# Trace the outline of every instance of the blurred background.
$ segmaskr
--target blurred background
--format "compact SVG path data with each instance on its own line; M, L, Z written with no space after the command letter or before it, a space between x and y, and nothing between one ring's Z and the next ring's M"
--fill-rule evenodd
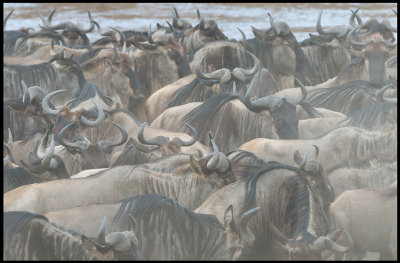
M53 8L57 8L52 24L56 24L67 21L78 22L84 25L88 25L87 9L91 11L93 18L104 28L111 26L124 30L131 30L146 31L150 24L154 30L157 22L167 27L165 20L172 21L172 6L176 7L181 18L187 19L193 26L198 23L196 9L199 9L204 18L215 19L219 27L228 38L242 39L237 27L245 32L247 38L253 38L254 36L251 30L251 26L261 29L266 29L270 27L267 12L271 13L275 21L286 21L299 42L308 37L308 33L316 33L316 23L319 12L323 10L321 25L325 28L336 25L349 25L350 9L355 10L361 8L358 13L364 22L371 18L375 18L379 20L388 19L392 26L397 28L397 17L391 9L397 10L397 3L3 3L4 11L3 17L13 9L16 9L7 22L6 30L16 30L22 27L30 26L37 29L41 21L34 9L38 9L46 18ZM99 37L96 31L87 35L91 40Z

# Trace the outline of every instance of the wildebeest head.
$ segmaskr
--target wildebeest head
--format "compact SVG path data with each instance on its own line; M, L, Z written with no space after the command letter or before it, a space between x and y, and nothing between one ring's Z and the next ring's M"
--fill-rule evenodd
M204 55L198 62L195 69L198 78L200 79L207 85L220 84L219 90L215 92L218 93L225 91L228 91L230 87L233 87L233 82L239 90L246 90L245 83L245 78L250 77L257 73L261 67L261 63L258 58L248 51L246 52L252 57L253 61L253 67L248 69L244 69L239 67L234 68L232 71L226 68L219 69L210 73L206 73L202 72L201 67L204 58L208 55Z
M121 132L122 136L120 140L116 142L108 141L100 141L95 144L91 144L85 137L81 135L77 135L73 142L69 141L64 138L64 133L73 123L69 124L62 129L58 135L60 144L67 148L68 151L72 154L79 154L82 160L80 170L100 168L105 168L109 166L109 162L108 157L114 147L121 145L127 141L128 135L125 129L120 125L114 122L112 122Z
M250 99L251 90L254 86L255 78L253 78L252 82L249 87L244 98L244 103L248 109L254 112L259 112L265 110L269 111L274 121L274 124L280 139L298 139L298 125L299 119L296 112L296 105L304 101L307 95L307 92L303 84L297 79L296 79L300 85L302 92L301 98L296 98L294 99L288 96L280 97L274 94L257 99L253 100Z
M320 162L317 161L319 152L318 146L314 145L316 151L314 156L311 160L307 161L306 153L304 153L303 159L297 149L294 155L294 161L299 165L304 177L307 181L310 187L316 195L320 203L325 211L328 212L330 203L334 201L334 192L329 180Z
M139 101L143 100L145 96L145 91L140 83L135 69L135 65L131 58L126 53L119 53L114 45L114 51L107 49L102 51L94 57L82 63L81 67L89 81L94 81L105 94L113 97L117 96L121 99L122 106L128 108L132 111Z
M96 106L98 112L96 120L91 120L87 119L84 115L93 115L90 110L84 109L88 107L89 101L86 101L82 103L77 107L69 110L68 105L71 101L66 102L64 105L56 107L56 109L52 109L50 106L50 99L55 95L66 91L64 90L58 90L50 93L45 96L42 101L42 105L43 111L51 115L55 115L56 117L55 123L53 129L53 134L58 134L62 128L71 123L75 123L79 124L74 127L75 129L82 125L90 127L94 127L100 125L104 121L105 117L104 112L102 108L99 103L92 99L89 100Z
M204 155L201 159L197 160L192 156L190 156L190 165L192 170L196 173L203 176L208 180L212 181L216 181L220 188L237 180L231 168L231 164L229 160L224 153L220 152L211 135L209 133L210 143L212 146L212 152L207 154ZM206 151L210 152L210 150Z
M131 223L129 231L119 232L115 232L105 235L105 229L107 217L105 217L100 228L98 236L97 241L93 241L84 235L81 236L82 244L85 248L95 255L98 259L105 260L144 260L144 258L141 254L138 248L139 244L135 234L138 230L138 225L136 221L132 215L129 215L130 221Z
M146 145L155 145L151 147L142 148L142 146L140 150L149 154L149 160L152 160L156 158L170 154L177 153L181 152L181 147L185 147L193 145L196 141L198 137L198 131L187 123L183 123L192 130L193 136L189 141L184 141L178 137L175 137L171 140L167 137L160 135L150 139L144 139L144 127L148 124L145 122L139 127L138 138L139 142Z
M273 223L269 222L269 226L272 232L277 239L280 243L283 249L288 255L288 260L322 260L321 254L324 250L328 249L337 252L342 253L346 252L348 248L339 245L335 242L342 233L343 229L341 228L334 231L325 236L316 237L311 234L307 232L301 234L293 238L289 238L287 237L273 225Z
M379 27L377 26L365 32L361 31L367 23L362 26L355 27L348 33L347 40L348 45L352 48L350 52L361 58L364 63L365 73L367 79L375 83L379 84L383 83L386 73L386 61L390 58L391 52L395 50L397 44L386 40L384 33L390 31L379 31L375 28L387 28L378 23ZM376 23L368 23L372 25Z
M81 40L83 45L87 45L89 44L89 40L86 35L86 33L92 32L96 26L100 28L99 24L94 20L93 19L89 10L88 11L88 15L90 23L90 24L89 28L85 29L78 25L76 25L71 22L66 22L58 24L53 26L45 24L42 28L49 30L63 30L62 35L63 36L68 39L71 43L71 44L75 44L80 38Z
M216 39L214 40L220 40L225 39L227 38L218 27L218 26L215 20L207 19L207 20L201 15L199 10L197 10L198 19L199 21L198 28L200 31L200 35L207 37L211 37Z
M178 12L174 6L172 9L173 22L172 24L174 28L183 31L192 28L192 26L187 20L180 18Z
M260 207L253 208L241 215L237 223L233 220L233 207L231 204L226 210L224 215L224 219L225 229L227 233L227 247L231 248L233 253L232 260L237 260L241 258L246 256L251 250L255 241L255 236L252 232L248 226L248 223L251 218L259 212Z
M282 21L274 22L274 20L272 16L268 13L271 28L266 31L261 30L257 29L252 26L252 30L256 38L262 41L266 41L266 42L271 44L278 45L286 43L293 48L297 45L297 41L290 29L287 23ZM243 38L245 38L244 34L242 32Z

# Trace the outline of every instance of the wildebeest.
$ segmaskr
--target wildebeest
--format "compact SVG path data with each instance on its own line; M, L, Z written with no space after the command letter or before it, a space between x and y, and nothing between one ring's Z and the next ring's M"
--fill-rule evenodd
M130 231L119 232L115 232L105 235L105 224L101 226L97 240L93 240L77 233L63 229L56 225L49 222L47 218L42 215L30 213L25 211L12 211L3 213L4 225L4 235L3 260L113 260L140 260L144 259L138 249L137 239L135 237L135 226L131 226Z
M83 28L79 25L75 25L74 23L68 21L66 22L60 23L56 25L44 25L43 28L50 30L62 30L61 36L62 35L65 39L66 41L69 46L80 45L89 45L89 40L86 34L87 33L92 32L94 29L96 25L99 30L99 24L95 21L91 15L90 11L88 9L88 17L90 22L90 26L87 28Z
M223 220L221 212L230 205L246 210L255 205L261 208L260 212L254 217L254 222L250 227L256 238L254 246L247 259L286 259L290 258L316 259L320 258L320 253L325 249L331 249L341 251L347 249L336 245L334 241L340 231L328 234L330 223L328 211L330 202L333 201L333 192L328 179L321 166L314 158L308 161L297 152L294 157L300 168L275 162L269 162L256 173L245 180L239 181L222 188L211 196L199 207L194 211L204 213L210 213L216 215L219 220ZM237 218L241 211L234 212L234 218ZM289 240L281 237L294 238Z
M5 193L20 186L29 184L38 183L42 181L42 180L37 177L34 176L22 166L14 167L8 167L7 165L3 165L3 193Z
M233 93L236 86L236 93L243 96L246 92L247 88L246 79L250 78L256 74L260 68L260 61L253 55L248 52L253 60L253 66L246 69L239 67L235 67L232 71L228 68L220 68L217 70L207 73L202 72L201 66L206 56L203 56L197 63L195 70L197 78L189 77L178 80L178 81L152 94L146 102L145 108L146 112L146 117L149 123L150 123L163 111L168 108L181 105L192 102L204 101L213 95L223 92L229 92ZM209 53L206 57L210 57Z
M69 124L62 129L58 135L58 140L61 145L56 147L54 145L54 135L52 135L50 146L46 146L45 150L41 149L46 143L48 136L48 132L42 140L40 145L37 150L37 155L33 154L34 158L30 158L28 163L23 163L26 168L32 172L41 174L47 172L49 172L53 177L62 178L68 178L77 173L85 169L106 168L110 166L110 156L113 147L123 144L128 139L128 135L125 129L120 125L113 122L113 124L120 130L121 134L119 140L115 141L103 140L93 143L89 141L83 135L77 135L72 142L65 138L64 132L70 128L73 123ZM40 149L44 153L40 153Z
M358 189L346 191L339 195L331 205L330 209L334 226L343 227L350 235L354 244L348 254L346 259L357 260L361 260L367 251L380 252L380 260L397 260L397 180L387 188L377 190L373 189Z
M45 213L51 211L98 203L103 204L117 201L135 194L152 193L159 193L170 197L186 207L192 209L196 207L215 191L224 186L236 180L230 166L230 162L224 154L220 152L214 141L212 141L213 151L198 160L187 154L176 154L165 156L147 164L136 166L119 166L111 168L85 178L73 179L64 179L20 187L9 192L4 195L4 211L23 210L38 213ZM93 191L86 190L93 189Z
M268 12L271 28L266 31L252 27L255 38L247 40L242 32L243 37L242 41L247 49L258 57L262 63L262 65L275 75L280 85L280 89L294 88L294 78L295 76L304 83L308 84L301 74L307 66L304 57L304 53L292 32L286 22L280 21L275 23L271 15Z
M127 164L131 165L145 163L169 153L177 153L181 152L191 154L196 157L201 157L205 151L205 146L193 139L198 131L191 130L190 135L180 132L172 132L168 130L149 127L144 128L145 124L140 122L134 114L126 110L115 110L108 113L104 122L100 125L94 128L85 129L82 133L90 141L106 140L115 141L119 139L118 135L112 127L111 122L122 123L128 135L129 139L125 145L113 147L110 159L110 163L113 167L118 163L118 165ZM141 143L139 139L139 133L142 127L143 135L142 141L151 141L160 136L165 138L158 144L164 144L168 139L171 143L161 146L151 146ZM187 143L181 144L180 140ZM192 144L186 142L194 142Z
M377 103L377 95L380 89L385 90L393 84L390 83L382 87L377 85L372 82L363 80L354 80L337 86L326 88L317 88L310 91L307 97L306 102L315 107L321 107L348 115L360 109L371 105Z
M384 133L379 131L368 131L355 127L339 127L315 139L307 140L281 140L261 138L255 139L242 145L239 149L249 151L254 153L260 158L266 161L279 161L291 165L295 165L291 157L298 148L309 152L312 148L312 145L316 145L320 149L319 160L322 164L326 172L329 173L333 170L342 167L354 167L359 168L370 164L370 162L375 160L389 162L397 161L397 128Z
M181 129L177 123L186 122L195 127L199 134L199 141L206 145L208 138L208 133L211 132L216 138L222 151L227 152L237 149L241 144L254 138L271 138L292 139L298 138L298 117L296 113L296 105L302 102L307 95L305 88L301 85L303 93L299 98L280 97L273 94L257 99L252 100L250 96L254 81L254 77L243 100L240 96L234 94L223 92L211 97L203 103L191 103L168 109L155 119L150 126L154 127L168 129L174 131L186 131L186 129Z
M215 20L208 19L204 19L204 18L197 9L198 21L199 19L199 24L192 28L188 29L184 32L184 36L179 40L186 54L189 54L203 44L211 41L227 39L223 32L219 29L217 24Z
M328 174L329 179L336 197L340 195L343 191L349 190L365 188L376 189L381 189L387 187L397 179L397 162L389 163L384 162L380 162L365 168L356 169L354 168L340 168L333 171Z
M112 218L112 223L109 223L109 228L118 231L126 230L129 217L128 215L132 215L138 223L138 231L134 232L138 242L138 247L143 256L147 259L160 260L205 259L211 260L222 259L227 260L238 259L252 247L254 240L254 235L248 228L250 220L258 211L258 209L252 209L240 217L239 221L234 220L232 214L235 207L229 207L225 212L225 220L222 225L215 216L196 213L168 197L158 194L146 194L129 197L114 204L104 205L95 205L51 212L46 215L52 222L75 231L82 228L88 236L96 230L92 225L100 224L98 216ZM167 242L172 237L175 242Z

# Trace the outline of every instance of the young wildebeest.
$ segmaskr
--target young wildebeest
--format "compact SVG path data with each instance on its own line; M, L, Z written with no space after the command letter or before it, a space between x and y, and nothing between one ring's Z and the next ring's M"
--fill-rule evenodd
M224 224L220 223L214 215L196 213L165 196L157 194L145 194L131 197L111 205L95 205L51 212L47 214L49 220L65 227L71 227L75 232L78 228L87 231L84 233L92 234L95 230L90 224L95 225L93 221L98 221L99 216L105 216L113 218L111 229L118 231L126 230L129 225L129 215L133 215L138 223L138 229L135 233L139 244L139 249L146 259L161 260L233 260L241 258L242 254L246 254L253 244L255 235L248 229L248 221L258 212L259 208L254 208L242 215L238 221L233 219L233 206L228 207L224 214ZM90 227L92 232L87 232Z
M269 162L255 174L242 181L235 182L221 189L208 198L195 212L215 214L220 221L224 220L221 212L231 205L246 210L255 205L260 207L261 211L254 218L254 223L248 226L255 235L255 242L249 255L248 259L321 259L321 252L325 249L344 252L346 248L337 245L334 241L341 234L340 230L327 234L330 226L329 214L329 205L333 200L333 192L328 179L319 163L315 159L307 162L306 158L301 158L297 151L294 157L300 168L274 162ZM235 211L234 218L238 218L241 211Z
M24 211L14 211L10 212L4 212L4 235L3 260L113 260L139 260L144 259L137 247L137 240L135 236L135 230L134 219L130 220L132 225L129 231L111 233L105 236L105 217L96 241L74 232L63 229L56 225L49 223L48 219L42 215L34 214Z
M136 194L153 193L159 193L170 197L186 207L193 209L198 206L215 191L224 186L235 181L236 179L231 169L230 162L224 154L220 152L214 141L212 141L214 151L197 160L193 156L186 154L175 154L166 156L144 165L136 166L120 166L111 168L85 178L65 179L20 187L9 192L4 195L4 211L23 210L37 213L41 213L85 205L111 203Z

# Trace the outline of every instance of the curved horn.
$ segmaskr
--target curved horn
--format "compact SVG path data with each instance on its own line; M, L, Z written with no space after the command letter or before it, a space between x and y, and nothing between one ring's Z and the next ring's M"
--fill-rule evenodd
M74 101L78 98L74 98L70 100L69 100L62 105L54 107L58 110L61 110L62 108L67 107Z
M308 93L305 87L298 78L295 77L294 79L299 83L302 93L301 97L299 98L294 100L296 103L296 105L299 104L305 100L308 94Z
M305 171L305 167L307 160L306 152L304 152L304 156L302 161L299 167L301 168L299 169Z
M119 30L113 27L109 27L118 33L120 37L119 44L119 45L123 45L125 41L125 35Z
M345 36L347 32L347 28L344 26L334 26L329 28L325 30L322 29L321 23L322 9L320 13L321 14L319 14L316 27L317 27L317 32L321 35L333 35L336 37L340 37L340 38Z
M79 141L73 142L73 143L66 140L65 141L64 135L65 131L75 123L71 123L67 125L59 132L58 136L60 144L67 148L70 148L77 149L81 152L84 152L90 145L88 141L83 141L85 140Z
M66 57L66 55L65 50L61 41L60 42L60 49L61 59L65 59Z
M379 90L376 95L377 97L380 101L385 102L397 103L397 98L387 98L383 96L384 92L393 84L391 83L390 83Z
M313 243L310 247L311 250L315 252L319 252L325 249L329 249L335 252L341 253L345 253L348 249L349 248L345 247L339 245L330 239L324 236L321 236L313 242Z
M396 11L393 9L391 9L396 16L397 16L397 11Z
M115 45L113 45L114 52L115 58L116 58L118 62L119 60L120 62L121 58L117 50Z
M354 47L358 49L361 49L367 46L372 40L373 39L366 40L361 42L354 39L354 33L361 27L359 26L354 28L353 28L349 33L347 37L347 41Z
M272 110L277 106L279 106L281 102L282 104L282 99L274 94L257 99L253 100L250 99L250 93L254 85L255 81L255 77L254 76L247 91L246 92L243 102L248 109L255 112L258 112L262 110Z
M21 80L21 82L23 89L23 103L24 105L28 105L31 101L31 100L28 88L25 82L23 81L25 80Z
M201 67L201 65L204 59L207 55L204 55L198 62L196 65L195 70L195 72L199 78L206 80L218 80L218 82L222 84L228 82L231 78L231 74L230 70L225 68L219 69L215 71L208 73L206 73L202 72Z
M278 36L280 33L274 22L274 21L271 15L269 14L271 13L267 13L268 15L271 26L272 30L273 29L275 36Z
M248 222L256 213L260 211L261 208L260 207L256 207L252 209L247 211L247 212L240 216L239 221L239 227L242 228L247 226Z
M352 28L353 26L353 28L357 26L354 21L354 18L358 19L357 20L358 26L362 25L363 23L359 15L357 15L357 11L358 12L360 8L356 8L358 9L356 11L350 10L352 13L351 17L350 18L350 24Z
M55 95L59 93L65 92L67 90L57 90L50 93L49 93L43 98L42 103L42 107L44 111L52 115L56 115L59 114L60 110L54 110L50 108L49 104L49 100Z
M112 122L112 124L116 126L121 132L122 136L121 140L116 142L108 141L100 141L96 144L104 151L107 152L108 149L114 147L124 144L127 140L128 139L128 135L125 129L120 125L118 123Z
M396 47L397 47L397 43L391 43L386 40L384 40L382 41L385 46L391 50L392 49Z
M55 134L52 134L50 142L50 147L46 149L45 155L44 155L42 160L41 162L42 166L46 167L47 168L56 168L56 163L52 162L54 160L55 162L55 159L53 159L55 146L54 135Z
M213 151L213 156L207 163L207 169L211 170L209 171L214 171L218 164L219 160L219 150L213 139L211 139L211 142L213 147L214 153Z
M251 52L247 51L246 52L252 57L253 63L253 67L249 68L250 69L235 68L232 73L233 76L237 77L234 72L235 72L236 69L242 73L245 77L251 76L258 72L261 69L262 65L259 59L254 55ZM238 79L240 79L239 77Z
M4 22L3 29L4 30L6 26L6 24L9 18L14 11L16 9L12 9L8 15L4 18Z
M316 150L315 155L315 159L313 160L317 160L318 159L319 151L319 147L315 145L312 146L314 146Z
M51 131L47 130L46 134L43 136L37 149L36 154L39 159L43 159L46 152L46 146L48 139L48 137L50 132Z
M169 144L170 142L169 138L164 136L158 136L154 138L148 140L144 139L143 132L144 134L144 128L147 124L147 122L145 122L140 126L138 134L138 140L143 144L152 145L163 146Z
M151 44L156 44L153 39L152 37L151 24L149 25L148 34L148 42Z
M98 103L91 98L92 103L95 104L96 107L98 112L98 117L96 120L92 121L91 121L87 119L83 116L80 117L80 121L84 124L91 127L95 127L99 125L104 121L105 117L104 111L103 110Z
M246 41L246 37L244 33L240 28L236 27L239 31L241 34L243 39L242 40L243 42Z
M173 140L174 141L181 146L186 146L184 147L190 146L194 144L198 138L198 133L196 129L187 123L185 121L184 124L185 125L192 131L192 138L188 141L184 141L182 140L178 137L174 137Z
M290 240L279 230L277 229L273 223L269 221L269 226L272 231L280 243L284 245L288 244Z
M10 147L10 149L13 149L13 138L12 133L9 127L8 130L8 143Z
M106 245L105 236L105 229L107 220L107 216L105 216L100 227L97 239L97 241L100 245L104 246Z
M82 33L87 33L92 32L95 26L95 24L98 28L99 30L99 24L95 21L93 19L89 10L87 10L88 14L89 22L90 20L90 25L88 29L84 29L79 27L76 27L78 31L79 30Z

